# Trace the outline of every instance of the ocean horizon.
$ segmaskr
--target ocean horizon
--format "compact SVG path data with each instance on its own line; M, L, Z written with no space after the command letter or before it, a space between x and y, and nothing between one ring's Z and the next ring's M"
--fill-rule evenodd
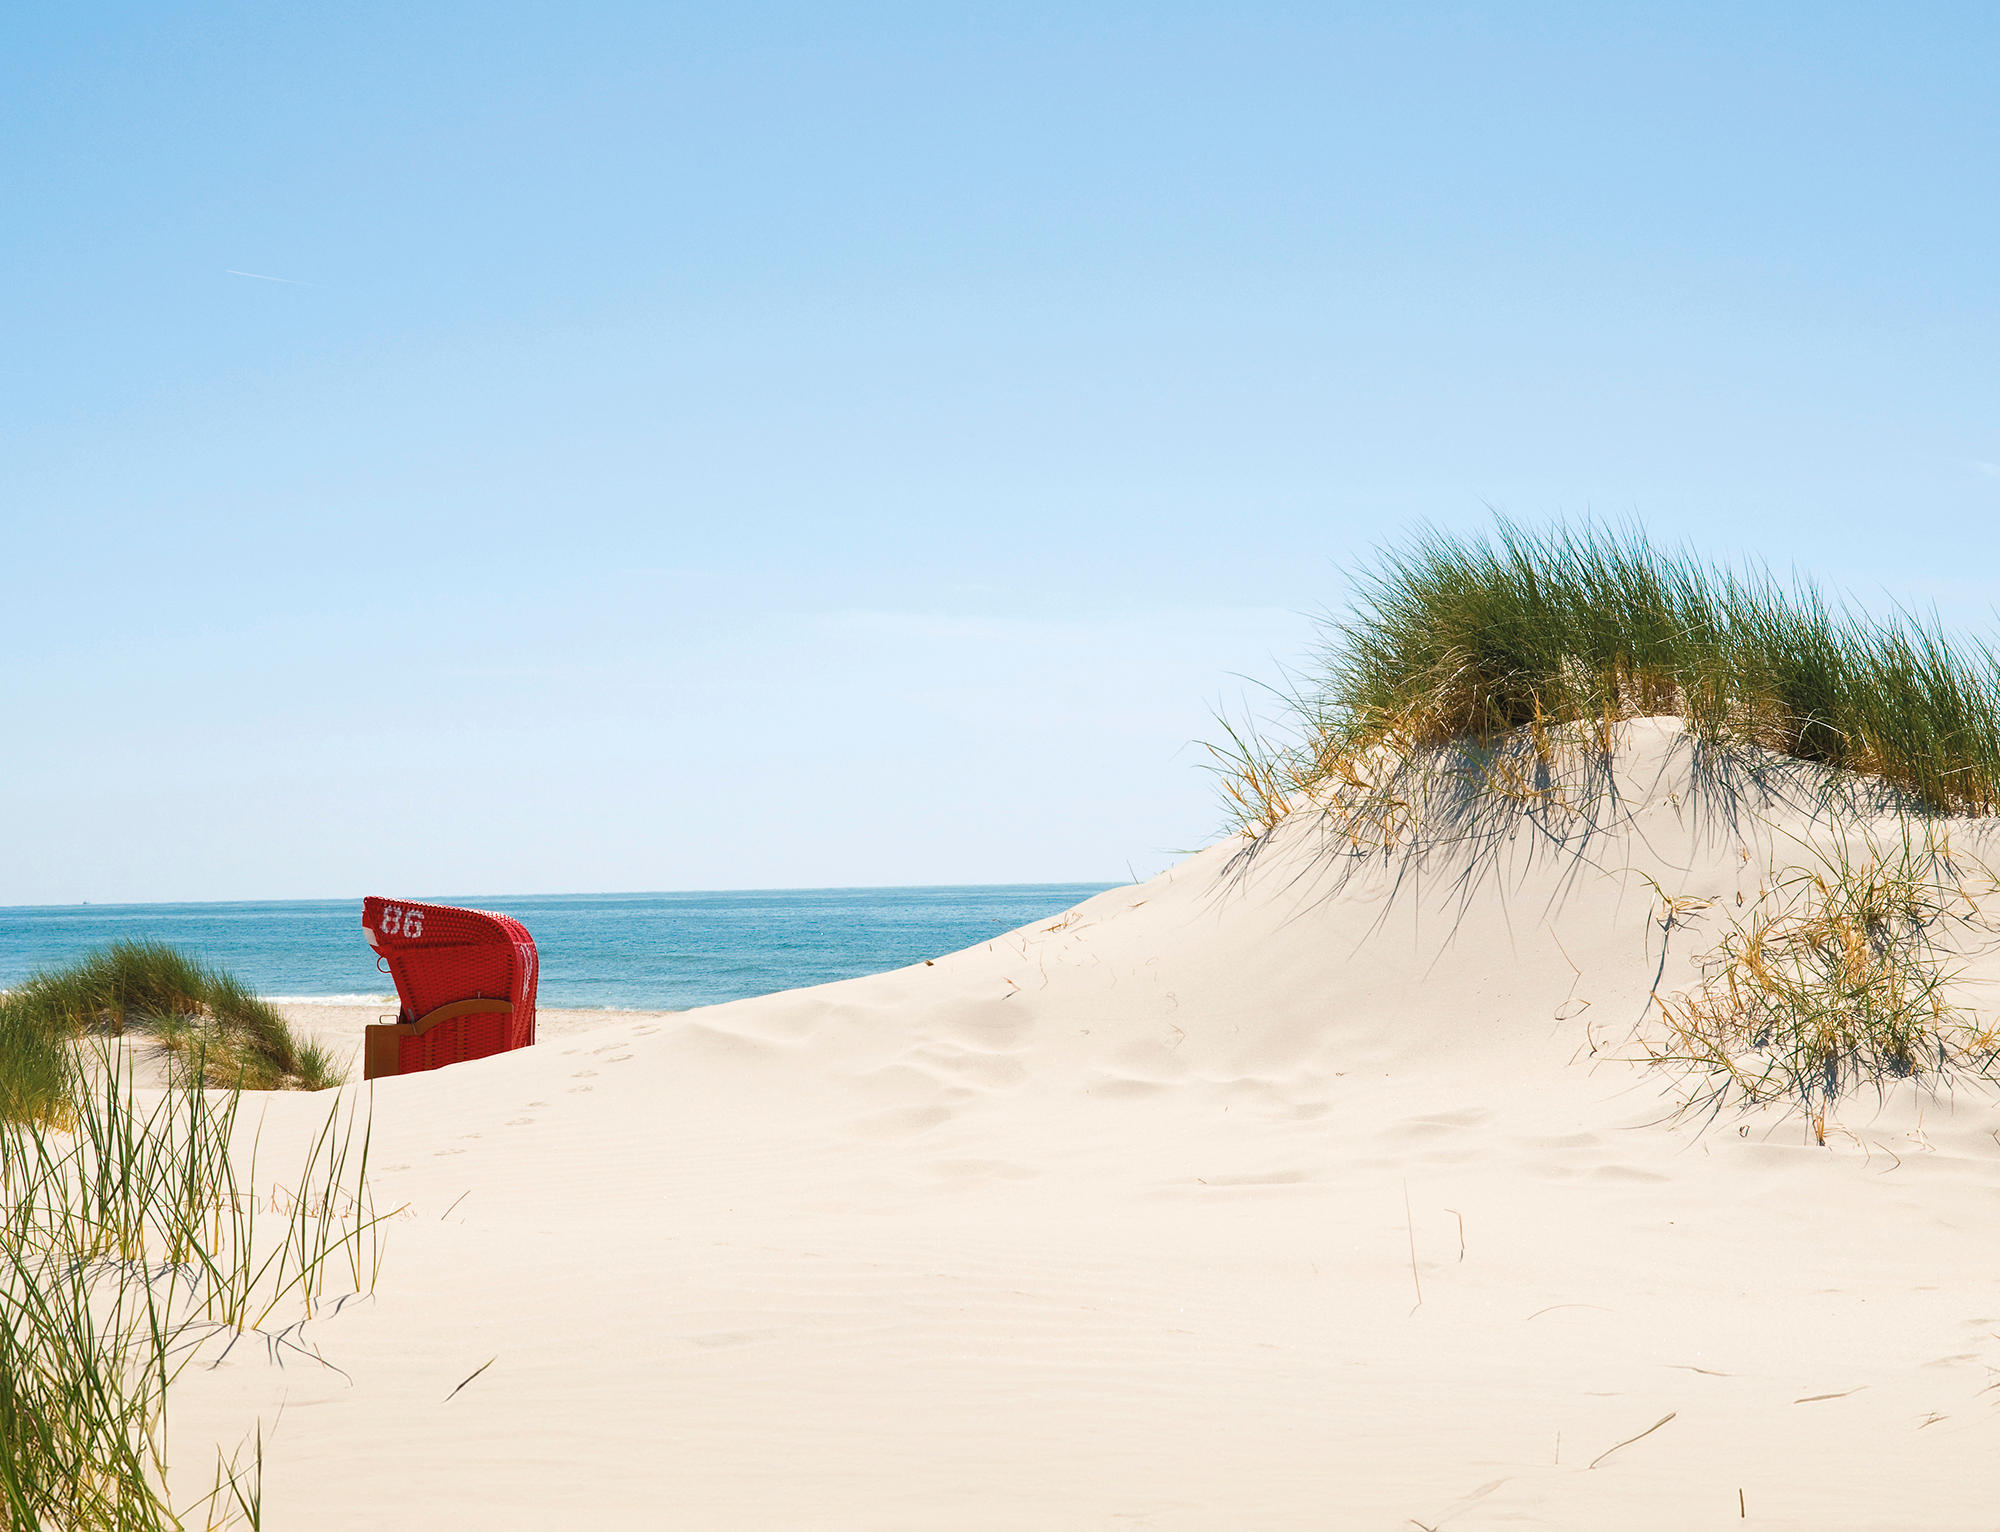
M971 946L1067 908L1115 884L1045 883L510 896L424 895L425 902L464 905L506 914L525 924L536 942L541 965L539 1004L556 1008L680 1010L884 971ZM389 995L394 988L362 936L359 899L0 907L0 989L116 940L156 940L180 947L233 974L260 995L277 1000L364 1003Z

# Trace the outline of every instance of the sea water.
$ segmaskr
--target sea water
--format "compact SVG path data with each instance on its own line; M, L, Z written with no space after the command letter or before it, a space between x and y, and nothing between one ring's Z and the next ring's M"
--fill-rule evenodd
M533 896L443 897L431 900L506 913L528 927L541 958L539 1002L546 1007L683 1009L892 969L990 940L1005 931L1059 913L1109 884L1022 885ZM304 999L375 999L394 989L361 934L359 899L318 901L0 908L0 989L118 939L158 940L189 950L268 997Z

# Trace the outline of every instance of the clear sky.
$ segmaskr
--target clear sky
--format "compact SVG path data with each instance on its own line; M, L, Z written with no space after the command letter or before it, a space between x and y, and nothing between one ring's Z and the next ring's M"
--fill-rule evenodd
M1472 527L1488 514L1629 516L1717 555L1802 565L1873 600L1936 601L1949 619L1991 627L2000 493L2000 13L1985 5L1187 5L59 4L22 0L0 13L0 644L0 903L1125 878L1213 836L1220 818L1192 748L1214 707L1300 659L1358 555L1419 519Z

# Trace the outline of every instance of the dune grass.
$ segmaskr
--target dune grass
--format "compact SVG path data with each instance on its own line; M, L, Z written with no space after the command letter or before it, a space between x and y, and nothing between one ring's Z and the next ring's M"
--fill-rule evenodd
M15 1002L11 996L0 996L0 1123L30 1121L57 1122L66 1099L66 1075L71 1064L70 1035L66 1029L54 1027L31 1007Z
M244 1145L236 1128L240 1093L201 1089L199 1066L155 1099L136 1095L122 1051L106 1046L101 1068L87 1070L66 1049L62 1109L0 1124L0 1495L10 1527L147 1532L259 1523L261 1447L248 1465L222 1457L207 1494L176 1509L169 1502L164 1414L169 1386L197 1356L249 1330L283 1352L287 1326L318 1311L335 1270L344 1270L356 1291L371 1290L380 1259L379 1224L367 1184L368 1129L337 1096L288 1189L255 1181L255 1144Z
M1657 548L1642 533L1589 524L1535 531L1501 518L1488 538L1429 531L1382 553L1361 575L1354 610L1325 622L1320 660L1286 698L1290 742L1279 745L1224 721L1225 739L1211 746L1232 818L1250 832L1267 829L1299 803L1365 769L1371 751L1406 760L1430 747L1580 726L1608 750L1617 721L1638 716L1678 715L1708 745L1746 745L1879 778L1930 812L1989 814L2000 809L2000 663L1990 646L1946 634L1934 620L1908 612L1872 619L1807 580L1782 582L1766 571L1731 572L1683 550Z
M49 1119L69 1101L63 1090L63 1061L73 1040L94 1034L122 1035L128 1028L146 1030L170 1050L193 1081L214 1088L318 1090L339 1084L342 1076L329 1054L316 1044L298 1039L274 1007L249 992L238 981L174 947L155 942L123 941L95 950L65 967L41 971L0 998L0 1117Z
M345 1267L356 1291L371 1289L380 1257L379 1228L367 1189L368 1132L338 1095L288 1187L256 1183L256 1144L243 1145L236 1123L243 1089L320 1088L340 1083L329 1056L295 1037L275 1009L191 955L157 943L121 942L35 976L0 998L0 1495L9 1527L158 1532L189 1525L259 1524L261 1446L248 1466L221 1459L207 1495L177 1510L169 1504L163 1418L169 1384L211 1342L258 1330L279 1351L289 1344L281 1326L317 1312L334 1267ZM143 1028L175 1052L166 1090L138 1094L120 1034Z
M1687 1068L1704 1083L1692 1094L1695 1104L1792 1100L1803 1107L1820 1142L1825 1142L1827 1108L1847 1089L1902 1078L1940 1077L1952 1071L1989 1074L2000 1046L2000 1034L1955 997L1956 961L1940 934L1978 918L1979 899L1996 891L1992 874L1958 860L1934 826L1904 822L1894 842L1842 843L1785 872L1703 960L1693 989L1658 1001L1664 1034L1646 1050L1653 1061Z

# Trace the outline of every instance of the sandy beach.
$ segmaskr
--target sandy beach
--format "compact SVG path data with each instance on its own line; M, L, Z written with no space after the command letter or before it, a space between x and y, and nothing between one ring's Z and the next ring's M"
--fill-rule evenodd
M2000 5L267 5L12 5L6 14L5 468L0 787L0 1507L8 1532L2000 1532L2000 196Z
M545 1015L541 1043L520 1053L374 1086L374 1178L395 1217L377 1292L175 1385L174 1461L199 1464L264 1420L265 1514L284 1527L1579 1527L1990 1527L2000 1349L1999 1107L1984 1089L1933 1100L1908 1085L1845 1099L1820 1146L1796 1111L1677 1118L1675 1079L1637 1057L1652 994L1684 985L1739 894L1753 900L1813 811L1779 787L1725 815L1694 781L1677 724L1637 722L1619 762L1619 802L1595 817L1509 824L1425 851L1346 855L1314 814L1295 815L1256 850L1236 839L1035 927L909 970L673 1016ZM275 1143L325 1112L322 1100L270 1096L263 1131ZM296 1008L315 1029L370 1021ZM1668 929L1655 887L1687 902ZM1968 984L2000 972L1974 953Z
M280 1001L279 1008L297 1036L326 1046L354 1080L360 1079L363 1033L369 1025L396 1019L397 1003L392 995L375 1004L327 1003L312 1001ZM544 1043L564 1041L584 1033L615 1025L657 1024L678 1014L664 1011L542 1008L537 1013L537 1038Z

